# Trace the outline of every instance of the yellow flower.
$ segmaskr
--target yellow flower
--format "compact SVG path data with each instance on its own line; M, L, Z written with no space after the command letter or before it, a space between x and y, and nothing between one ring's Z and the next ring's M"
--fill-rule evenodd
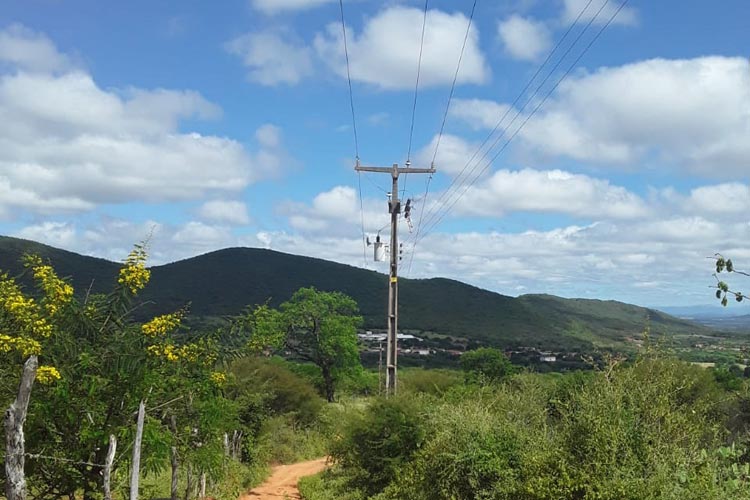
M41 366L37 369L36 378L40 383L47 385L52 383L61 378L61 376L57 369L51 366Z
M136 245L125 260L124 265L119 272L118 283L122 285L134 295L145 287L150 278L150 272L145 266L147 258L147 253L143 245Z
M180 327L183 313L181 311L176 313L168 314L156 317L150 321L142 325L142 332L149 337L161 336L171 332Z
M25 296L13 279L9 278L6 274L0 274L0 311L5 311L13 323L14 329L22 336L48 337L52 332L52 327L42 315L42 310L39 305L33 298Z
M49 265L44 264L39 256L26 256L24 264L26 268L30 268L37 284L44 294L44 306L50 315L56 314L62 306L68 303L72 300L74 292L73 287L58 277L53 268Z
M224 385L225 384L227 379L225 374L221 372L212 372L210 375L211 381L215 384L220 387Z
M147 351L152 355L158 357L164 358L171 362L175 362L180 359L179 354L174 345L170 344L166 344L162 345L157 344L147 347Z

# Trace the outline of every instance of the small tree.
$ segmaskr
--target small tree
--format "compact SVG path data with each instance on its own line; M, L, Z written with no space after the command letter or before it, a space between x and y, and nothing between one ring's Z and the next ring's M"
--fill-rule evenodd
M356 333L357 327L362 321L356 302L351 298L339 292L322 292L311 287L298 290L289 301L282 304L277 312L273 314L265 308L265 314L256 317L258 321L257 328L264 331L274 330L285 333L284 346L300 359L312 362L320 368L324 386L324 394L329 403L334 400L335 384L342 374L360 365Z
M474 382L487 383L495 382L509 375L513 372L513 366L503 352L497 349L491 348L481 348L464 353L461 357L460 363L462 368L466 375L467 380Z

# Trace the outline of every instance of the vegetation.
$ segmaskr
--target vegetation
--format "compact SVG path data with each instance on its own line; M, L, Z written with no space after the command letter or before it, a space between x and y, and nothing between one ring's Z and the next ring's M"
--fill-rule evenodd
M6 436L12 445L0 457L9 467L0 481L10 498L98 498L108 489L121 497L128 492L128 476L145 477L140 489L178 498L178 488L192 499L200 483L208 483L214 498L236 498L239 489L262 477L268 463L316 457L324 453L324 435L317 424L323 403L310 379L294 372L284 360L258 358L257 353L285 345L307 345L320 355L328 355L325 367L345 373L353 357L356 361L355 304L347 296L302 290L277 312L263 306L224 322L211 331L189 332L185 325L186 307L142 321L135 320L137 301L153 274L146 266L146 247L138 244L115 274L111 291L105 294L89 293L81 296L40 256L25 256L18 280L0 272L0 399L6 407L12 402L6 418ZM323 344L310 344L308 339L301 339L304 314L316 312ZM135 417L141 405L146 407L141 446L135 438ZM115 440L121 444L112 462L107 458ZM21 283L32 283L32 294ZM140 469L136 467L136 456L140 456Z
M721 381L725 376L649 351L627 366L614 359L598 372L547 375L520 373L493 385L460 384L441 394L413 393L394 399L376 401L347 415L340 437L330 447L338 464L331 470L301 483L303 498L452 499L471 498L537 500L546 499L747 499L750 476L747 433L750 417L747 411L750 393L743 381L729 389Z
M467 380L472 382L487 383L497 382L510 375L513 371L513 367L508 359L502 351L491 348L481 348L467 352L462 355L460 363L462 368L466 375Z

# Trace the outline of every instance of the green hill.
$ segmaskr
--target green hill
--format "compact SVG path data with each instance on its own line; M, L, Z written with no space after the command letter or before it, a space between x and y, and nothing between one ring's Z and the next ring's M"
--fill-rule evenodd
M648 317L653 334L687 335L711 333L708 328L655 311L614 301L567 299L545 295L529 295L513 298L445 278L400 280L400 329L419 330L469 339L500 346L529 346L549 349L560 348L618 347L644 330ZM254 248L229 248L169 264L153 267L151 283L143 295L143 299L154 303L141 309L149 314L173 311L190 301L192 315L200 317L237 314L247 306L266 303L277 305L287 299L300 287L313 286L321 290L345 292L358 302L367 328L385 328L387 276L376 272L323 260ZM0 268L15 276L21 271L20 258L25 253L36 253L51 261L61 275L69 278L80 293L90 288L93 293L108 290L116 276L119 264L58 249L30 241L0 236Z

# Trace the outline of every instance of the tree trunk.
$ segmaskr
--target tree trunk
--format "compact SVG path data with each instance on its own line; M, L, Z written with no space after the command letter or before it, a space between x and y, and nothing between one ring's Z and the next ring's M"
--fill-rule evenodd
M104 500L112 500L111 485L111 473L116 451L117 441L115 435L109 435L109 446L106 458L103 478Z
M334 383L333 376L329 367L325 366L321 368L321 370L324 383L325 393L326 398L329 403L334 401Z
M230 446L229 437L228 433L225 432L223 435L223 440L225 455L226 457L230 457Z
M145 414L145 404L143 400L141 400L138 412L136 434L133 449L130 488L130 500L137 500L139 491L140 458Z
M17 397L6 411L4 420L6 439L5 472L6 480L6 500L26 500L26 484L24 471L25 455L25 447L23 427L26 419L29 401L38 366L38 360L36 355L31 355L24 365Z

